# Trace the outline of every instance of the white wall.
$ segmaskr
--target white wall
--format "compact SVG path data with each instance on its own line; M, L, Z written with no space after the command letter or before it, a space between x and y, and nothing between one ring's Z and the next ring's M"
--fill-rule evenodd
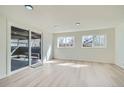
M64 59L79 60L93 61L98 62L113 63L114 63L115 59L114 60L115 54L115 43L114 45L115 40L113 39L115 39L114 34L115 36L115 32L113 28L109 29L96 30L88 31L75 32L61 33L56 33L52 36L54 36L54 58L60 59ZM94 34L92 35L96 34L94 35L99 34L103 34L107 36L107 48L81 48L81 40L83 35L90 35ZM75 47L73 48L57 48L57 37L61 37L59 36L75 36Z
M6 17L4 17L4 16L0 14L0 78L4 77L6 74Z
M116 27L115 31L116 29L116 34L115 32L116 38L116 45L115 43L116 47L116 64L119 65L119 66L124 68L124 24L119 25L118 27Z
M52 41L53 37L52 33L44 32L43 33L43 60L44 62L53 58L53 46Z

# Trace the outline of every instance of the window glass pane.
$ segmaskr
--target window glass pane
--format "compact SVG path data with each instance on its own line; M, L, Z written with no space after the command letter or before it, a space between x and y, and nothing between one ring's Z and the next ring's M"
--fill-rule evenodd
M72 37L67 37L66 40L66 46L68 47L72 47L74 44L74 38Z
M11 39L11 45L12 47L16 47L18 44L17 45L18 40L16 39Z
M34 64L42 62L41 61L41 35L37 33L33 32L31 32L31 64Z
M65 45L65 38L63 37L59 37L58 40L58 47L64 47Z
M93 42L94 47L104 47L105 45L105 36L103 35L97 35L95 36L94 37L94 44Z
M86 47L92 47L93 40L93 36L91 35L87 36L83 36L82 39L82 43L83 45L81 46Z
M29 31L15 27L12 26L11 29L11 71L14 71L21 68L25 67L29 65Z
M74 45L74 37L59 37L57 42L57 46L61 48L64 47L62 48L67 47L73 47Z

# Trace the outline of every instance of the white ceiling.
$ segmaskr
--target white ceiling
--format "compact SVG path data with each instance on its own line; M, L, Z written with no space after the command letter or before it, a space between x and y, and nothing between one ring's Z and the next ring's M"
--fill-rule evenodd
M12 19L28 24L29 24L45 31L55 32L70 31L79 31L95 29L108 28L114 27L123 22L124 22L124 6L85 6L87 5L83 6L48 6L43 5L39 6L32 6L34 7L33 11L30 11L26 10L24 6L0 6L0 11ZM80 22L80 26L76 26L75 24L76 22Z

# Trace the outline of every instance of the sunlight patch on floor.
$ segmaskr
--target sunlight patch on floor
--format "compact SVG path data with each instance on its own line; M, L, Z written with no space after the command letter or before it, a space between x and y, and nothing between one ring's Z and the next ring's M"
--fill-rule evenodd
M56 63L58 63L58 61L54 61L50 60L52 61L46 61L43 63L47 64Z

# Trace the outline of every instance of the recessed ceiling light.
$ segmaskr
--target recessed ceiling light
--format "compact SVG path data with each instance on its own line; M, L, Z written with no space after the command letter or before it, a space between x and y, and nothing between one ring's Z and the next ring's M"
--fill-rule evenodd
M25 5L25 8L28 10L33 10L33 6L29 5Z
M75 24L78 26L81 24L78 22Z

